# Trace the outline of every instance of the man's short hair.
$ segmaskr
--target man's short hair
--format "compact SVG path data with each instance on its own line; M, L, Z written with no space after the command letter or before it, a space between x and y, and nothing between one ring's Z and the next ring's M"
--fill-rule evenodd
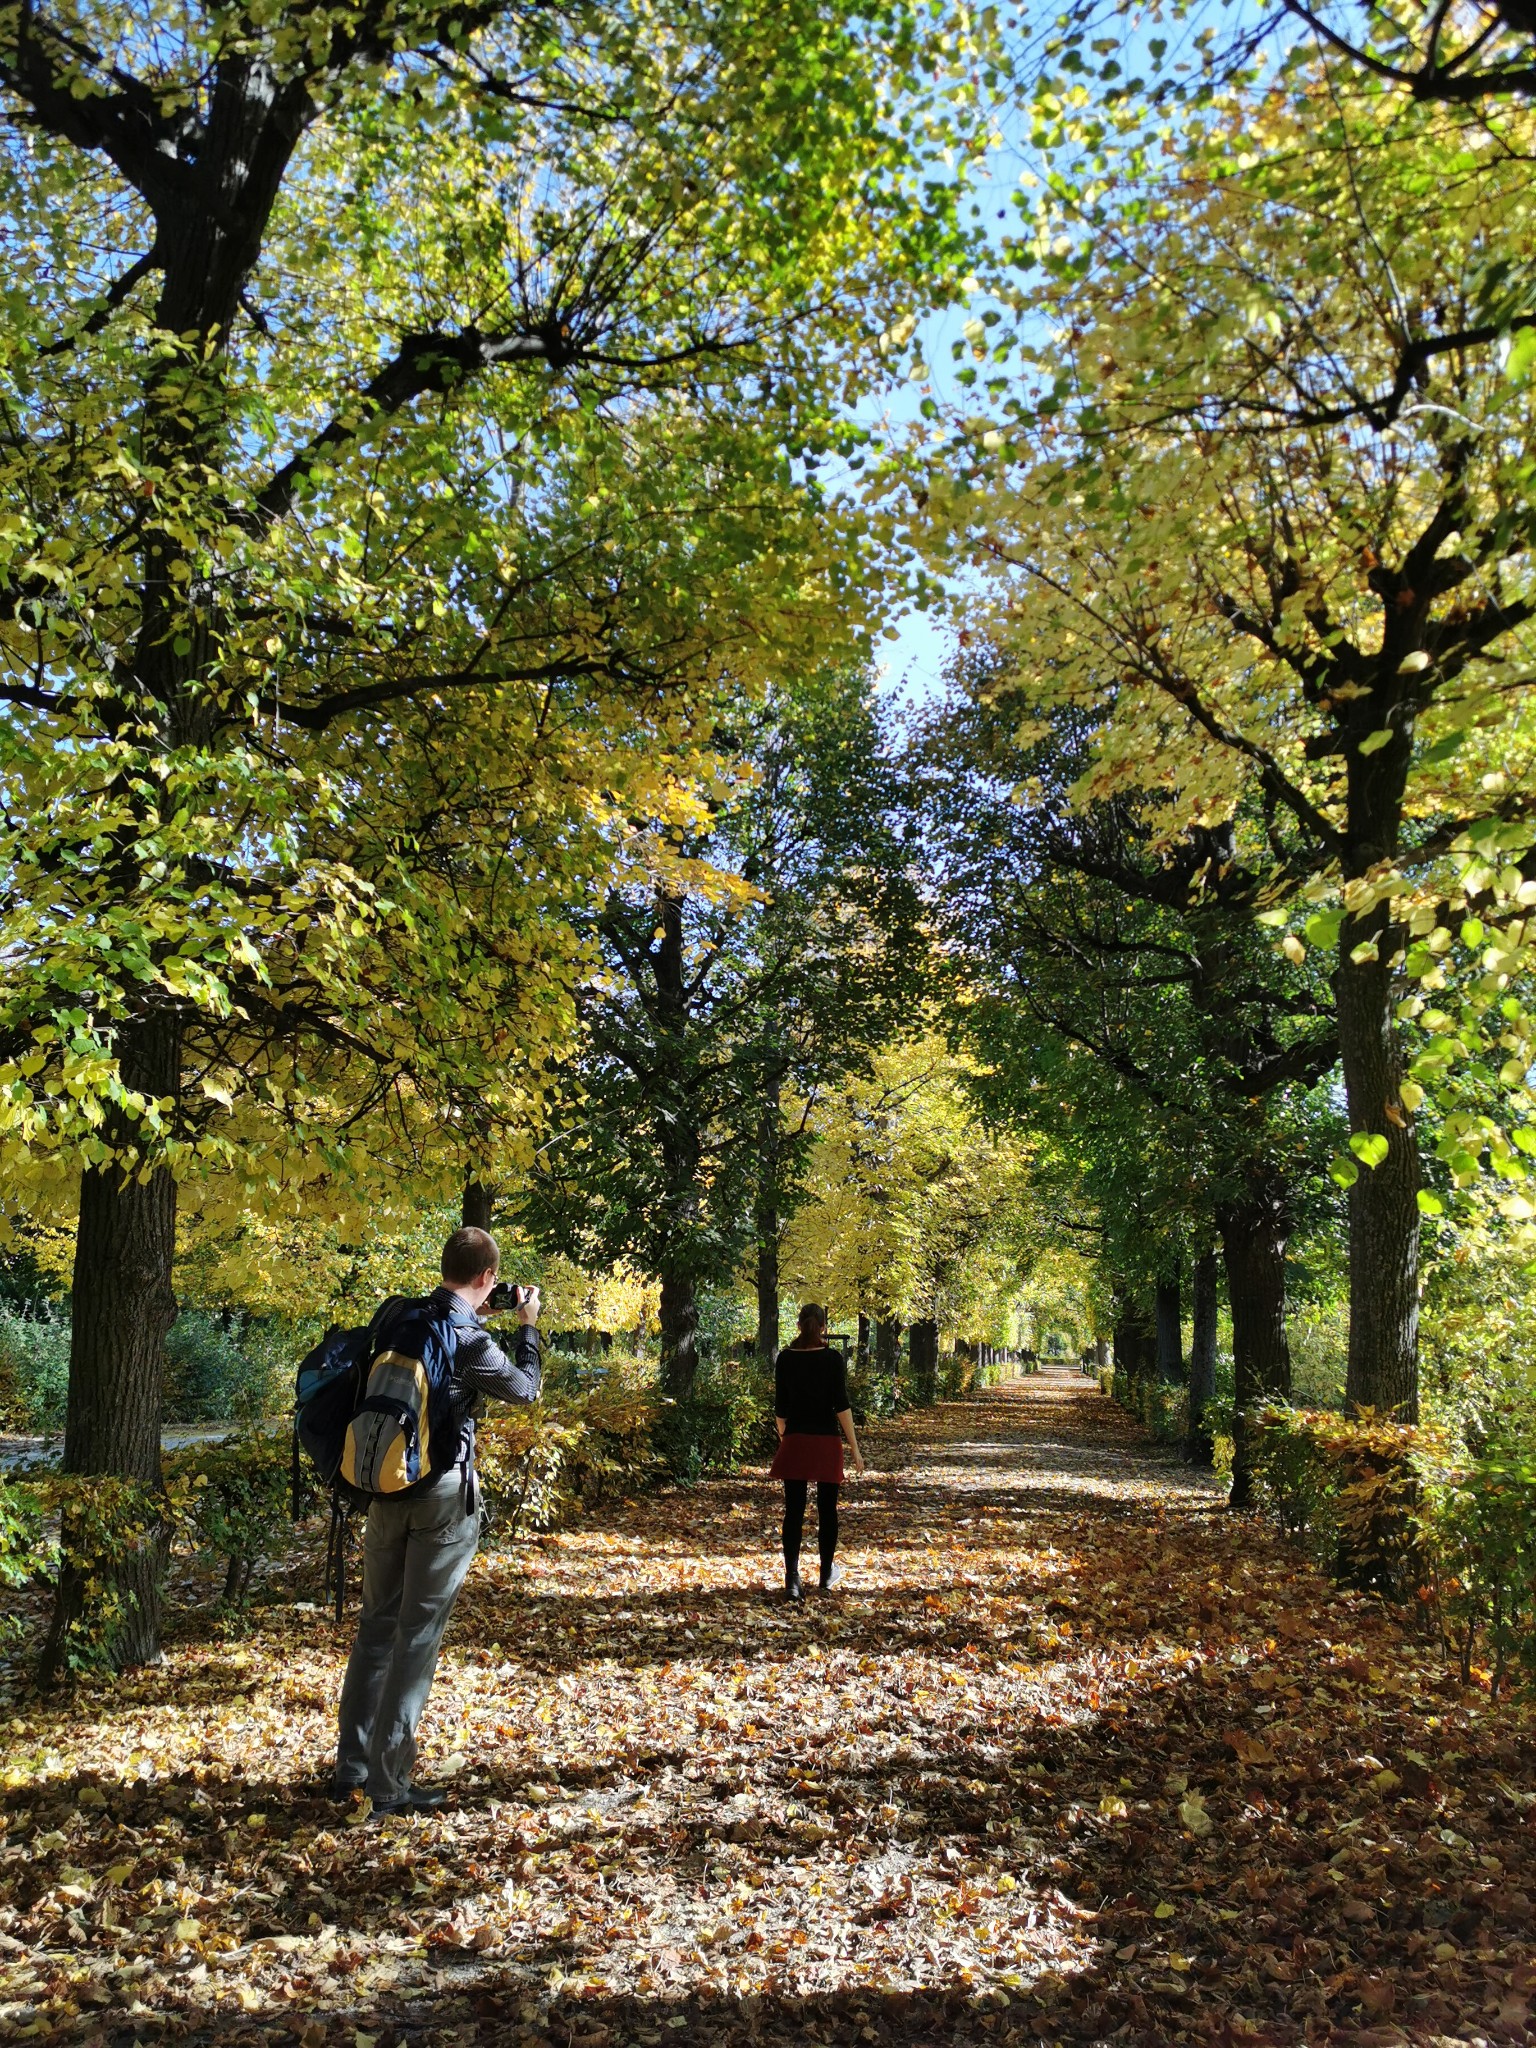
M489 1232L474 1226L463 1226L453 1232L444 1246L441 1262L441 1277L450 1286L462 1286L476 1281L484 1272L499 1270L499 1247Z

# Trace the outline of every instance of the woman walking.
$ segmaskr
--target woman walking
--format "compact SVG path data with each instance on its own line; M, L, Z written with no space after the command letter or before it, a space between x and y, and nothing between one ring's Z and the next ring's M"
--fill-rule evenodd
M776 1362L775 1413L780 1442L769 1474L784 1481L783 1547L786 1599L795 1602L804 1597L798 1568L809 1483L817 1483L820 1590L831 1591L842 1581L842 1568L834 1562L838 1532L837 1496L844 1477L843 1452L845 1441L855 1472L864 1472L848 1397L845 1359L826 1342L827 1318L824 1308L808 1303L799 1309L799 1333L792 1345L780 1351Z

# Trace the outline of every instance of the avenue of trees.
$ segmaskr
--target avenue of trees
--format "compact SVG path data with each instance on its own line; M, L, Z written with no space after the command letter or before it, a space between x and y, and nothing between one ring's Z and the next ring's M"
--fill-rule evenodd
M1193 1459L1230 1458L1233 1504L1252 1502L1251 1411L1294 1393L1297 1311L1341 1312L1342 1354L1300 1391L1403 1420L1506 1403L1536 1429L1521 1313L1533 1240L1529 909L1536 903L1536 199L1536 26L1518 9L1286 8L1252 30L1183 6L1165 24L1085 0L1048 24L937 5L584 4L96 5L0 6L6 292L0 320L0 1215L70 1296L66 1474L159 1486L165 1337L183 1301L319 1313L411 1269L445 1218L484 1222L564 1276L572 1321L642 1329L664 1397L685 1415L727 1300L743 1376L772 1359L787 1304L820 1297L855 1331L863 1386L933 1398L956 1341L1108 1348L1130 1382L1165 1390ZM913 605L948 607L945 688L908 706L881 666L882 634ZM154 1654L162 1551L151 1515L117 1557L123 1663ZM1477 1274L1496 1275L1502 1365L1478 1342ZM964 316L948 376L927 359L946 308Z

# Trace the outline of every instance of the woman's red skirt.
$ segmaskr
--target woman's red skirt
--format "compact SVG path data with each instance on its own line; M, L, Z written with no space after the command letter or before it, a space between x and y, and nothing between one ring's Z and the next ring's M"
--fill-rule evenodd
M788 1433L781 1440L770 1469L770 1478L840 1484L845 1480L842 1437Z

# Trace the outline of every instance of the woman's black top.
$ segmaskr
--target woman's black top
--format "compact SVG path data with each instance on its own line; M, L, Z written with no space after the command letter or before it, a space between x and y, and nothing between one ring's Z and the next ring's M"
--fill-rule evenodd
M778 1354L775 1375L775 1414L784 1420L786 1434L840 1436L836 1415L849 1408L846 1365L843 1355L824 1345L813 1350L787 1347Z

